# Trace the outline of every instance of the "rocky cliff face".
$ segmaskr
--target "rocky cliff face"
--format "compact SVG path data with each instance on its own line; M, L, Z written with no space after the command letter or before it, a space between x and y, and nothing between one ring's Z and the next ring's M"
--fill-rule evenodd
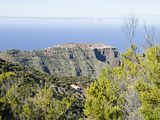
M14 62L17 62L27 66L30 66L42 71L52 74L56 76L66 77L73 76L83 76L91 78L93 78L97 77L100 72L101 69L107 65L110 65L114 67L119 65L119 54L116 48L102 44L65 44L63 45L59 45L47 48L44 50L25 51L15 50L10 50L3 52L0 53L0 57L3 59Z

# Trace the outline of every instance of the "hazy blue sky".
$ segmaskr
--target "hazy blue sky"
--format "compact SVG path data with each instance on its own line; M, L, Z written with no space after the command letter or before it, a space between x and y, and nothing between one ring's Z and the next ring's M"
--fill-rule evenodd
M139 16L146 15L144 16L160 15L160 9L159 4L160 6L160 0L0 0L0 16L20 16L41 17L108 17L121 16L125 16L129 14L130 13L134 13Z

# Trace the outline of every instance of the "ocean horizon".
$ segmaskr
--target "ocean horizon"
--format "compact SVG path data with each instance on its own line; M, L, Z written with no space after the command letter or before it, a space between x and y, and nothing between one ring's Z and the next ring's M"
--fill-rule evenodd
M74 24L71 23L67 24L0 24L0 46L1 44L0 50L14 49L29 50L42 49L53 46L58 44L73 43L102 43L116 47L118 50L122 52L130 46L130 44L126 36L123 32L122 28L123 24L122 25L108 24ZM145 42L144 40L145 38L145 34L143 26L139 26L137 29L134 43L141 49ZM156 26L155 28L157 35L155 35L155 39L157 43L159 38L158 34L160 29L160 27L159 26Z

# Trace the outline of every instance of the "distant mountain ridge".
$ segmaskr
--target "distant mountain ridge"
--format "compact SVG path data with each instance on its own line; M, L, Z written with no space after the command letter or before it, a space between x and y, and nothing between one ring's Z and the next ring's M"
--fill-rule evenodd
M98 49L109 48L115 48L111 46L110 46L100 43L90 44L92 43L80 44L82 43L77 44L71 43L66 43L68 44L56 45L52 47L66 48L71 48L78 47L92 49L97 49L100 48ZM50 48L51 48L51 47L50 46Z
M118 50L114 47L105 45L105 44L100 43L90 44L77 44L69 43L71 44L66 44L58 45L51 47L49 47L43 50L26 51L16 50L9 50L1 52L0 53L0 58L12 62L19 63L26 66L34 67L34 68L43 72L57 76L65 77L74 76L82 76L91 78L95 79L99 74L102 69L103 68L108 65L114 66L118 66L119 64L119 54Z

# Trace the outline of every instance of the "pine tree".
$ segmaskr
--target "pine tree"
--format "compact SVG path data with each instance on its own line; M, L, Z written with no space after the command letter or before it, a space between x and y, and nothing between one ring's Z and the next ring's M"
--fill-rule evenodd
M121 105L122 105L124 101L122 96L120 94L120 89L116 83L115 84L113 79L114 79L112 75L112 70L108 69L106 69L102 71L102 73L98 79L93 83L90 86L87 90L86 97L85 107L84 112L86 116L90 119L101 120L117 120L122 118L122 110Z

